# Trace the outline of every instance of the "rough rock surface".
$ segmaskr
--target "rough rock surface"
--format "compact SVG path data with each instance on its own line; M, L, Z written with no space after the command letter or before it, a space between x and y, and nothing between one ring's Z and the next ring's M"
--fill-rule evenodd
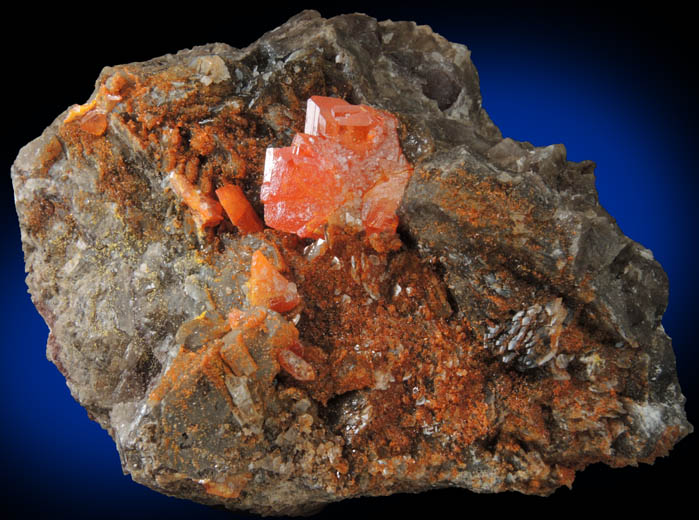
M596 199L592 162L568 163L562 144L540 148L503 138L481 106L478 78L467 49L410 22L380 22L360 14L327 19L306 11L243 50L216 43L135 64L104 68L91 102L61 114L43 134L21 150L12 171L30 292L51 331L46 353L64 375L73 395L116 441L124 470L139 482L167 494L264 514L302 514L342 498L458 486L481 492L517 491L545 495L573 482L575 472L596 461L618 466L654 461L693 429L684 414L671 343L660 324L668 296L668 279L650 251L624 236ZM242 235L228 221L202 228L167 182L173 170L210 198L224 182L241 186L257 212L266 147L285 147L303 127L305 102L312 95L334 96L386 110L399 118L401 145L414 170L399 210L402 246L379 251L362 236L333 231L324 245L273 230ZM258 249L296 286L302 303L285 315L246 308L246 294L252 256ZM304 381L283 370L285 363L314 373ZM277 350L278 345L298 340L305 351ZM235 321L223 318L237 308L243 309Z

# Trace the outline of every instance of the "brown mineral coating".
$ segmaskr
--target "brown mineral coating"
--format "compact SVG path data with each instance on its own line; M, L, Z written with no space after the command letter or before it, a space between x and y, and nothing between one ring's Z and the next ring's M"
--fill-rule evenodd
M665 275L647 251L623 236L596 202L591 163L568 163L562 146L539 148L502 138L480 106L477 78L465 48L450 44L427 29L355 15L325 21L308 11L241 52L218 43L149 62L104 69L92 101L64 115L17 160L13 174L32 295L52 330L48 351L76 396L117 441L124 469L136 480L165 493L261 514L304 513L341 498L454 486L489 492L511 490L543 495L573 482L575 472L597 461L617 466L654 461L692 429L685 420L669 342L659 326L667 295ZM206 230L195 227L191 211L166 187L169 171L183 176L206 197L228 182L241 186L258 213L265 148L285 146L303 126L306 98L325 94L381 107L399 117L401 143L415 170L400 210L402 237L352 235L332 227L316 255L309 241L270 229L242 237L227 220ZM516 338L516 313L560 299L567 313L557 340L543 336L553 357L540 367L519 370L496 354L486 338L490 328L511 327ZM298 290L302 303L284 314L249 307L244 289L253 253L260 250ZM314 377L294 377L278 360L286 348L312 367ZM88 308L76 310L70 296L78 286ZM458 97L433 85L457 85ZM354 54L373 63L369 75ZM106 127L93 117L95 109L105 114ZM434 64L434 52L443 57L444 70ZM55 183L54 192L30 187ZM649 376L660 366L663 377Z
M354 447L366 442L380 459L414 453L418 431L438 425L451 442L447 445L419 445L419 452L458 458L461 450L476 441L485 442L498 434L497 450L509 451L513 443L520 450L519 442L536 444L542 450L553 450L545 422L551 413L566 413L572 418L594 422L618 415L619 407L613 390L599 395L591 412L580 405L590 397L576 399L576 393L585 391L568 381L526 380L503 365L489 363L481 344L460 320L439 319L444 288L436 285L433 269L409 252L399 252L384 264L388 287L414 288L413 296L384 294L379 302L372 301L351 273L351 266L332 270L332 258L358 258L376 253L351 237L335 237L333 246L320 261L308 263L299 254L286 257L297 276L312 283L299 285L306 304L302 318L302 340L330 347L329 366L323 371L329 379L306 387L314 398L325 404L334 385L337 395L375 385L371 374L386 373L393 379L386 391L370 393L366 402L375 410L375 420L351 442ZM573 432L571 446L561 457L554 471L530 480L522 491L545 494L553 486L567 484L571 474L592 461L581 457L588 439L576 439ZM571 325L561 339L561 353L574 353L580 350L581 329ZM355 447L350 458L351 467L358 469L369 463L368 455ZM494 395L504 413L499 418L489 417L486 395ZM612 436L595 441L601 445L594 449L611 453ZM615 370L605 374L609 378L616 377ZM343 295L354 299L343 304ZM592 338L588 338L588 348L594 347Z

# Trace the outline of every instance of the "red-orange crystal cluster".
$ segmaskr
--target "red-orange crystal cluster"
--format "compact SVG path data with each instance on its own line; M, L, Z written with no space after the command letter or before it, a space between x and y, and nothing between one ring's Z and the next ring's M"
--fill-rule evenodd
M308 99L305 132L295 136L290 147L267 149L261 196L264 206L264 222L272 228L297 234L302 237L322 238L326 224L336 225L358 231L364 229L369 234L384 232L395 233L398 223L396 212L413 169L403 155L397 135L397 119L389 113L364 105L352 105L343 100L329 97L314 96Z

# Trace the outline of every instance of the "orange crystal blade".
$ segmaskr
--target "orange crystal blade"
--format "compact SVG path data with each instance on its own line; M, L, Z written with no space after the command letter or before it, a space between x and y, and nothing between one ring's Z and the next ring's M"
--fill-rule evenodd
M185 203L188 207L194 211L194 215L196 219L202 227L214 226L220 223L223 218L222 208L218 201L202 193L191 184L184 175L173 171L170 175L169 179L172 187L175 192Z
M257 214L240 187L236 185L227 184L216 190L216 194L222 206L232 223L236 225L243 234L252 233L262 231L264 227Z

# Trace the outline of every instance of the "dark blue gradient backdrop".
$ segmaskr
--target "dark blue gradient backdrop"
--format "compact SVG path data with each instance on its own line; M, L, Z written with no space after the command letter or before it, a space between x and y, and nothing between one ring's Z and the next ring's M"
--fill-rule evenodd
M695 44L691 42L688 22L658 13L539 8L525 9L502 5L496 8L384 8L355 4L344 9L319 8L325 16L360 10L382 19L411 20L430 25L447 39L468 45L480 76L484 107L505 136L539 145L564 143L570 161L595 160L599 199L627 235L652 250L670 277L670 301L663 323L673 342L690 418L696 425L697 357L694 336L697 271L694 261L697 217L695 165L697 104L693 84ZM88 21L55 14L41 25L19 24L22 37L5 43L12 55L6 78L13 88L9 118L4 121L3 230L2 347L0 351L0 442L4 517L23 518L231 518L231 514L155 493L123 476L113 442L72 398L62 376L44 355L48 331L26 292L22 252L8 169L21 146L38 135L68 105L86 101L102 66L147 59L195 45L219 40L241 48L300 9L288 7L272 14L269 9L252 9L244 19L235 13L221 17L194 13L172 18L144 13L145 20L126 26L119 17ZM613 470L597 465L580 474L572 491L563 488L547 499L511 494L488 496L451 489L416 495L350 501L327 508L320 516L333 517L391 512L410 516L470 514L483 508L503 511L531 509L544 514L572 504L581 511L602 500L622 509L638 507L640 496L651 495L669 504L685 498L690 488L683 476L697 459L693 435L655 465Z

